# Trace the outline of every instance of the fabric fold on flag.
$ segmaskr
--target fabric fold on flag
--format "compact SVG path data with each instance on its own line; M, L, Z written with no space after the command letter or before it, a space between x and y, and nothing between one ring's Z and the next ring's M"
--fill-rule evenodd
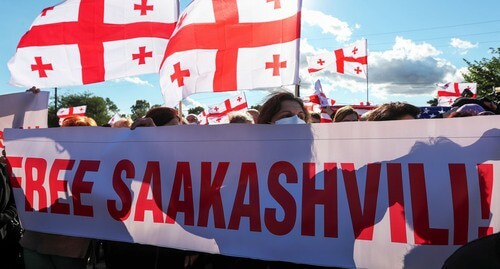
M311 112L316 112L321 114L320 123L329 123L333 121L328 113L326 108L335 105L336 101L327 97L322 88L320 80L315 81L315 90L314 94L301 99L305 102L305 107Z
M44 9L34 22L32 26L20 40L15 54L7 64L11 74L11 84L23 87L30 87L34 85L41 88L82 85L131 76L158 72L170 36L174 30L178 18L179 8L178 0L144 0L140 1L132 0L68 0L58 5Z
M307 57L308 67L309 73L314 73L325 70L338 73L357 77L367 79L368 71L367 42L365 38L349 46L338 49L333 52L317 55Z
M298 83L299 50L300 36L301 0L280 1L280 5L272 1L205 0L194 0L182 13L176 28L168 44L160 72L160 83L166 106L176 106L179 101L192 94L202 92L217 92L276 87Z

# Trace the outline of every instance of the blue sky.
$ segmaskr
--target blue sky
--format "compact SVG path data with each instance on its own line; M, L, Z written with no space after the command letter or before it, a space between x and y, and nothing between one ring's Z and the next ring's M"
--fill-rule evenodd
M391 101L404 101L421 106L434 97L435 83L443 83L451 81L461 82L466 65L463 59L471 61L491 58L489 47L500 47L500 18L497 11L500 10L500 0L464 1L438 1L424 0L416 1L386 0L374 1L362 0L358 1L338 0L303 0L303 10L301 52L301 96L312 94L312 86L315 80L321 79L325 93L339 104L358 104L367 100L367 85L365 81L356 78L325 72L310 76L306 70L306 56L325 52L344 47L362 38L368 39L369 85L369 101L375 104L380 104ZM0 94L14 93L25 90L9 85L10 74L7 68L7 61L14 55L19 39L29 28L34 19L44 8L58 4L60 0L4 0L0 14L0 33L2 37L0 48ZM152 104L163 104L158 75L152 74L77 87L63 87L58 90L58 94L68 94L89 91L98 96L108 97L115 102L123 113L130 113L130 108L137 99L145 99ZM232 95L227 93L194 95L185 100L185 108L195 105L207 106L219 103ZM261 103L269 92L265 91L245 91L250 105ZM191 1L181 0L181 11ZM46 89L53 95L54 89Z

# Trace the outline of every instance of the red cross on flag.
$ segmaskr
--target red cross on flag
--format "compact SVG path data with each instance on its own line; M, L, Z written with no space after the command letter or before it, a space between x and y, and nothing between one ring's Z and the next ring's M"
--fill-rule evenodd
M204 92L219 92L282 86L294 84L298 82L301 0L255 0L249 1L227 0L194 0L185 10L168 44L160 72L160 82L166 106L175 106L179 101L193 93Z
M476 98L477 94L477 83L458 83L447 83L443 85L437 85L438 106L451 106L455 100L462 95L465 90L468 90L473 93L472 98Z
M67 108L61 108L57 111L56 115L58 116L59 120L59 124L61 125L65 118L72 116L85 116L86 110L86 105L82 105L84 106L71 107Z
M29 87L36 85L41 88L89 84L124 77L158 72L169 38L175 27L178 17L178 0L68 0L56 6L44 9L34 22L30 29L21 39L14 57L9 61L8 66L11 73L11 84L23 87Z
M229 123L229 118L228 114L232 112L246 111L248 107L245 95L246 94L242 93L230 98L219 104L208 107L208 112L206 116L209 125L216 124L224 124Z
M309 74L325 70L342 74L354 76L367 79L368 64L367 57L367 43L366 39L363 39L349 46L335 50L333 53L329 53L312 56L307 57L308 67Z

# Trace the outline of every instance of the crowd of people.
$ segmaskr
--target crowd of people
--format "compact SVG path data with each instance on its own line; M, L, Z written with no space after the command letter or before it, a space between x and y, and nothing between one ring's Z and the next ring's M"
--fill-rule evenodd
M8 186L9 178L4 160L1 164L0 199L0 244L2 256L1 268L70 268L85 268L99 260L104 261L106 268L250 268L321 268L317 266L295 264L283 262L274 262L189 252L160 247L130 243L97 240L29 231L25 231L23 236L11 236L13 223L18 220L16 216L14 201ZM318 114L311 113L306 109L302 100L291 93L283 91L274 93L269 97L260 110L251 109L246 112L229 113L229 123L258 124L302 124L318 122ZM351 106L345 106L331 113L333 124L356 121L381 121L419 119L420 108L410 104L399 102L385 103L360 116ZM140 127L171 126L186 124L199 124L198 118L191 114L181 118L176 109L165 107L156 107L149 110L144 117L134 120L124 119L114 122L109 128L129 128L133 130ZM486 98L478 99L462 97L456 100L449 112L442 114L443 118L491 115L500 114L500 106ZM98 126L92 118L84 116L73 116L65 119L60 127L83 126Z

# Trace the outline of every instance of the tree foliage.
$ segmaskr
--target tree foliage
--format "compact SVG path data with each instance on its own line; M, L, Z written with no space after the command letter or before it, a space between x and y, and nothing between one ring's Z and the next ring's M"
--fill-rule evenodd
M437 106L438 104L438 99L436 98L434 98L426 102L429 106Z
M57 101L57 109L66 108L79 106L86 105L86 115L94 119L98 125L106 124L112 116L114 112L118 111L116 104L108 98L105 99L101 97L95 96L89 92L85 92L78 94L70 94L61 96ZM55 127L59 126L55 108L54 104L55 100L54 100L49 108L49 114L48 123L49 127Z
M259 111L261 110L262 106L261 104L257 104L259 105L254 105L249 108L251 109L255 109Z
M493 92L493 87L500 87L500 47L495 49L490 47L490 51L492 55L492 59L483 58L482 60L478 61L471 62L465 59L464 60L468 66L468 74L463 74L464 78L467 82L473 82L477 83L477 93L478 97L482 97L486 96L495 97L495 96L490 96ZM499 96L496 96L497 100L498 101Z
M195 107L188 109L188 114L193 114L197 115L201 113L203 110L204 112L204 108L200 106L196 106L198 107Z
M140 118L144 116L150 108L150 104L148 101L144 100L136 100L136 101L135 105L131 106L131 118L134 120L138 118Z

